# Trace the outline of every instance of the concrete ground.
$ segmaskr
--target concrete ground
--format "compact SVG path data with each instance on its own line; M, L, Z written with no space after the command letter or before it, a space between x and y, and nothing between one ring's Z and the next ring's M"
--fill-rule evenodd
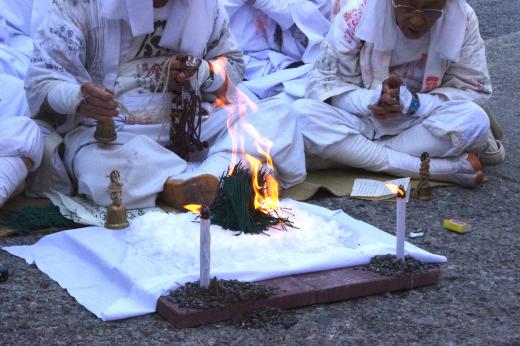
M428 250L448 257L449 263L443 266L443 274L439 285L412 291L372 297L339 303L309 307L295 311L298 323L288 329L280 326L258 329L245 329L224 323L187 330L177 330L155 314L113 323L103 323L82 307L61 288L36 268L4 252L0 252L0 262L9 266L13 272L9 282L0 285L0 345L51 344L156 344L211 345L215 344L246 345L419 344L459 345L464 344L520 345L520 302L519 217L520 139L520 53L520 0L470 0L481 20L481 30L488 46L488 61L494 87L493 107L505 130L505 145L507 149L507 161L502 166L486 168L487 182L483 188L467 190L456 187L435 190L433 202L411 202L408 211L409 229L426 229L426 237L410 241ZM311 202L331 208L340 208L355 217L391 232L394 226L394 204L354 201L348 198L331 198L324 196ZM464 218L473 225L474 231L466 235L459 235L442 230L439 222L446 217ZM0 245L31 244L38 240L39 236L0 239Z

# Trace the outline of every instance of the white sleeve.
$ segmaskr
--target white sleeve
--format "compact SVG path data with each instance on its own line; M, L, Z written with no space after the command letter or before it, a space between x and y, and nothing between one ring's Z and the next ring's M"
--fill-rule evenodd
M81 93L81 85L73 83L65 82L56 83L56 85L49 92L47 95L47 100L50 106L56 113L64 115L72 115L76 114L77 109L79 105L83 99L83 95Z
M433 113L444 101L440 96L426 93L418 93L417 95L419 99L420 106L417 110L412 116L419 117L426 117ZM404 114L408 114L412 99L412 94L405 86L401 86L400 95L400 100L404 107L403 112Z
M372 111L368 107L369 105L378 103L381 93L382 88L381 86L374 90L366 89L358 89L335 96L332 99L332 105L336 107L344 110L352 114L359 115L371 115Z

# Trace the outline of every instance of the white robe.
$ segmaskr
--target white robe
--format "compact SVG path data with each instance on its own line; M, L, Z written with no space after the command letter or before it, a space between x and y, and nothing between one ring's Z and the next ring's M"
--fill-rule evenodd
M304 96L304 87L306 74L310 71L319 51L319 46L331 26L328 17L330 10L330 2L326 1L293 0L285 1L266 0L253 2L242 0L225 0L224 5L230 17L231 28L240 46L244 50L246 66L244 81L240 86L246 89L260 99L264 99L283 92L293 100ZM297 68L289 68L293 63L305 64Z
M489 133L489 121L485 112L475 104L485 104L491 93L490 80L486 65L484 43L479 34L477 17L468 4L464 42L457 62L439 61L437 55L431 57L432 47L410 61L400 61L398 66L387 66L386 77L390 73L407 73L400 76L404 79L410 78L409 88L418 93L422 106L412 115L406 114L411 100L410 91L405 86L401 87L401 100L405 108L402 116L384 118L373 115L367 106L378 102L381 90L380 71L376 71L373 62L381 58L371 44L360 41L356 36L356 27L363 17L364 1L356 0L349 3L337 17L327 38L322 44L321 53L313 71L309 74L306 93L310 99L295 102L292 113L297 117L305 140L305 149L310 156L331 160L339 164L407 176L418 176L421 152L428 151L433 157L454 158L432 162L432 172L438 180L451 180L449 172L453 175L459 169L471 175L471 170L465 162L464 153L481 151L486 147ZM421 56L436 60L435 62L421 61ZM381 59L391 62L395 53ZM471 186L471 179L466 179L461 185ZM322 101L332 100L333 107ZM422 49L419 44L416 48L420 54ZM405 39L401 48L406 49ZM438 70L430 66L442 66ZM430 83L435 78L437 84Z
M0 139L0 207L11 197L23 189L25 180L29 172L22 158L30 159L34 163L30 171L34 171L40 166L43 150L43 139L40 129L34 121L24 116L30 114L24 88L24 81L32 52L33 46L30 35L39 23L38 18L46 1L33 2L28 0L16 1L0 0Z
M23 187L23 183L26 177L29 172L22 159L23 158L30 159L33 163L32 171L36 170L40 164L43 152L43 138L39 128L35 122L31 119L26 117L6 117L0 119L0 129L2 129L2 134L0 137L0 207L18 190Z
M219 143L228 143L226 123L229 113L235 114L240 107L228 107L214 110L205 120L202 127L202 139L209 141L210 150L189 158L199 163L189 164L165 148L169 124L131 124L117 121L118 137L116 142L106 147L99 146L92 137L94 130L93 123L78 115L63 116L56 124L61 132L66 133L64 164L77 186L78 192L87 196L99 205L108 205L110 201L107 191L107 175L114 169L120 170L123 186L123 201L128 208L153 206L157 195L168 178L184 179L207 172L219 177L230 164L232 146ZM99 12L99 1L73 3L62 0L56 0L51 6L49 16L35 37L35 51L26 86L30 106L33 112L37 112L49 91L59 83L74 83L95 82L113 90L120 73L121 22L102 18ZM287 121L288 108L279 115L271 113L270 106L260 106L257 114L262 114L262 118L248 115L247 119L252 118L261 133L268 138L287 138L286 142L275 140L271 153L283 187L288 187L303 180L305 176L302 139L297 134L295 121ZM229 30L227 17L220 7L215 18L205 18L212 27L211 36L205 44L203 59L210 60L223 56L227 58L226 72L229 80L228 100L238 100L233 87L240 81L243 69L242 55ZM255 155L256 148L246 140L245 151ZM203 93L203 100L210 101L215 100L215 94ZM296 162L291 161L292 157L299 158ZM197 18L201 23L205 23L203 18ZM194 51L201 48L194 44ZM242 119L234 125L248 120ZM264 125L263 120L270 122Z

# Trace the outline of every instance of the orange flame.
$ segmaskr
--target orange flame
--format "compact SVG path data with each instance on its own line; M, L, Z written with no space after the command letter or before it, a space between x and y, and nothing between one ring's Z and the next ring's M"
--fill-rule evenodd
M404 186L402 185L397 186L397 185L389 183L385 184L388 189L399 198L405 198L406 196L406 192Z
M214 104L215 108L224 105L228 110L227 127L232 143L232 156L229 175L233 174L232 170L239 161L240 153L247 152L245 144L245 134L253 139L256 149L258 155L253 156L248 154L244 154L252 174L252 180L255 196L254 201L255 209L259 210L267 214L272 211L279 209L279 182L271 175L274 171L274 164L270 152L273 145L272 141L262 136L256 128L245 120L245 115L249 113L257 111L257 105L252 101L241 91L235 85L229 85L233 90L233 105L219 98ZM227 61L219 59L214 65L215 73L225 72L225 68ZM265 181L263 187L259 182L259 175L262 170L266 170Z
M202 205L192 204L188 204L190 205L185 205L183 206L185 209L190 211L196 214L200 214L200 213L202 209Z

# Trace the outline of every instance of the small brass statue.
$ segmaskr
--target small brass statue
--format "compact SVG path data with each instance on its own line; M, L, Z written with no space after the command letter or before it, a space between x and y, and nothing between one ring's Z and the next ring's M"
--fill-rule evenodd
M433 194L431 185L429 181L430 175L430 157L428 152L424 152L421 156L420 179L415 192L415 196L418 200L427 201L431 200L433 198Z
M122 185L120 181L120 174L116 169L110 173L110 182L109 189L110 196L113 201L111 205L107 207L107 215L106 219L105 228L113 229L115 230L127 228L129 225L127 218L126 210L122 202Z
M113 142L117 139L117 134L115 128L115 124L112 118L106 121L102 121L98 120L96 126L94 137L99 143L104 144L109 144Z

